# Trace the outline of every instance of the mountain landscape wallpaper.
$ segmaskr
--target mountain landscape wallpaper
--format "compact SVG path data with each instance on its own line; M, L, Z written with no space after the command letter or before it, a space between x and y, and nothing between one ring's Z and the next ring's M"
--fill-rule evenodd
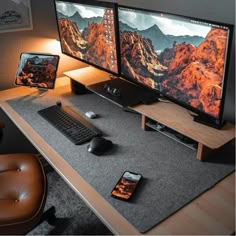
M157 14L138 11L131 11L124 8L119 8L120 49L121 51L121 70L122 74L134 79L140 83L157 90L170 97L182 103L186 104L212 116L218 118L220 110L225 62L225 57L228 33L227 29L213 27L206 25L193 22L180 20L175 17L169 18L161 14Z
M33 87L49 89L53 89L54 87L55 82L56 78L56 74L59 61L59 56L55 55L47 55L28 53L22 53L20 59L17 72L15 83L17 85L21 85Z
M115 35L113 9L77 4L66 2L68 3L57 1L56 4L58 23L62 51L67 54L83 60L113 72L117 73L118 70L117 63L116 40Z

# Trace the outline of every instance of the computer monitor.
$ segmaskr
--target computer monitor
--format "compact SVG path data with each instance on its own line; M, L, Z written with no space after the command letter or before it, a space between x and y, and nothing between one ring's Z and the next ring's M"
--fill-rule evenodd
M116 30L117 22L117 8L115 3L90 0L85 1L81 0L55 0L55 6L59 33L59 37L61 45L62 53L80 60L84 62L114 74L119 74L119 66L117 52L118 52L117 47L117 28Z
M121 67L121 76L157 91L162 95L174 102L192 111L197 114L195 119L218 128L221 128L227 75L229 62L230 43L232 35L232 26L227 24L219 23L166 13L123 6L119 6L118 8L120 39Z

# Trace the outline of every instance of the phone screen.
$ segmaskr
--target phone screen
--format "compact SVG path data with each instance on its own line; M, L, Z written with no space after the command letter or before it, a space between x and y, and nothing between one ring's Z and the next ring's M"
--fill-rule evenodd
M137 186L140 181L143 175L135 173L127 171L126 170L112 191L112 196L125 200L128 200L132 195Z

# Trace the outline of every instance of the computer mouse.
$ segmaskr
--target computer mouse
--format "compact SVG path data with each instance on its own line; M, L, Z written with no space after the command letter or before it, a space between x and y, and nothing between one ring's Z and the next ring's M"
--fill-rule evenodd
M84 114L88 117L88 118L93 119L97 117L97 116L93 111L89 111Z
M96 155L101 155L109 150L110 150L113 145L112 141L106 139L102 137L94 137L90 142L90 143L87 148L88 152L92 153Z

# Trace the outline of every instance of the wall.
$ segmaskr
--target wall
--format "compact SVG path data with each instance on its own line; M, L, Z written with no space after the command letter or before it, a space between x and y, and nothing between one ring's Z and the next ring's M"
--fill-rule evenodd
M60 53L60 46L55 40L57 37L57 30L54 10L53 5L53 0L31 0L33 19L34 29L31 31L23 31L0 34L0 48L1 52L0 63L0 90L6 89L14 86L14 79L19 56L22 51L33 51L55 53L61 56L59 67L58 75L61 76L63 72L72 69L85 66L85 65ZM163 11L173 13L218 21L226 23L235 24L235 0L229 0L225 1L219 0L147 0L109 0L112 2L117 2L122 5L127 5L155 10ZM231 122L235 122L235 43L233 43L232 52L232 57L230 65L230 69L225 107L225 118Z
M0 63L0 90L9 88L14 87L14 81L18 62L19 56L21 52L42 52L60 54L60 61L58 71L58 76L62 76L64 71L75 69L86 65L65 55L61 55L60 45L58 41L56 40L58 37L56 21L54 10L53 0L31 0L31 7L33 19L33 30L22 31L18 31L0 34L0 48L1 52Z

